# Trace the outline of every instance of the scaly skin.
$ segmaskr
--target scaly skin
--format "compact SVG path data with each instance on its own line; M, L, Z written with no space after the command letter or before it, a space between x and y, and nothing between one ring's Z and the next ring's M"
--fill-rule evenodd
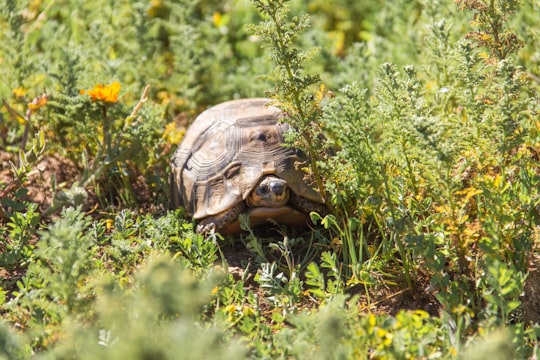
M244 202L241 202L233 207L227 210L212 216L202 219L199 223L196 230L198 233L205 234L210 233L213 229L215 232L219 232L237 219L240 214L244 212L246 206Z
M323 204L316 202L310 200L296 195L291 192L289 203L297 209L307 214L311 212L316 212L323 217L329 213L327 207Z

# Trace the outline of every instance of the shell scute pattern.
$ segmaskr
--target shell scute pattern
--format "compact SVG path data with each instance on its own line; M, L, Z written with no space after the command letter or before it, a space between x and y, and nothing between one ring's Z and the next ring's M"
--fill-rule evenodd
M322 202L320 195L303 181L303 171L296 169L296 163L305 161L305 157L297 150L284 146L284 134L289 128L288 124L279 121L283 116L280 110L268 105L269 99L258 98L231 101L220 104L203 112L188 129L182 142L172 158L172 198L174 207L183 206L197 220L223 212L245 200L264 175L273 174L287 181L289 187L296 195L318 202Z

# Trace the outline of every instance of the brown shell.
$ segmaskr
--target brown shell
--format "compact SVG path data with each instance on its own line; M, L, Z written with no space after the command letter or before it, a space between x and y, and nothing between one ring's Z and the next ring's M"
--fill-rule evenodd
M195 120L186 133L179 147L172 157L171 168L172 203L174 207L182 206L196 219L201 219L227 210L245 199L264 175L273 174L286 180L291 190L299 196L318 202L322 202L321 195L303 181L304 172L295 168L295 163L304 162L306 158L298 150L283 146L284 134L289 128L287 124L279 121L283 116L280 110L268 105L269 99L256 98L224 102L205 111Z

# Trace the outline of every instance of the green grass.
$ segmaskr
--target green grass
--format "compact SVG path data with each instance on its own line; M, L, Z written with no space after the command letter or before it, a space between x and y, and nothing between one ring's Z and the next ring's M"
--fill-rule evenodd
M90 2L74 0L4 2L0 1L0 310L0 358L179 358L215 358L536 359L540 354L539 270L540 252L540 153L538 1L371 1L206 0ZM307 170L332 212L324 218L312 216L319 226L303 231L276 226L267 231L251 230L237 237L200 236L182 209L169 210L168 162L189 123L207 107L228 99L269 95L285 112L296 130L286 140L312 157Z

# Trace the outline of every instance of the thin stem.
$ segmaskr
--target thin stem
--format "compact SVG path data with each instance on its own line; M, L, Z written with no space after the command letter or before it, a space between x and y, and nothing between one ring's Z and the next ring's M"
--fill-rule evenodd
M20 150L24 152L25 150L28 138L28 135L31 124L30 122L31 118L32 110L28 109L25 115L25 126L21 141L20 148ZM18 167L20 167L21 163L21 159L19 155L18 162Z
M397 236L399 231L395 223L397 218L395 207L393 203L391 193L389 181L388 176L387 177L388 172L386 168L384 162L382 165L383 182L384 184L384 189L393 223L392 226L394 229L394 234L393 238L394 242L398 248L398 250L402 259L405 270L404 274L408 287L413 291L413 285L410 272L410 266L406 251L401 242L401 239Z
M112 157L111 149L112 147L112 140L110 131L109 126L110 125L107 116L107 108L105 104L102 105L103 119L103 136L105 144L106 153L107 155L106 162L107 162L111 161Z

